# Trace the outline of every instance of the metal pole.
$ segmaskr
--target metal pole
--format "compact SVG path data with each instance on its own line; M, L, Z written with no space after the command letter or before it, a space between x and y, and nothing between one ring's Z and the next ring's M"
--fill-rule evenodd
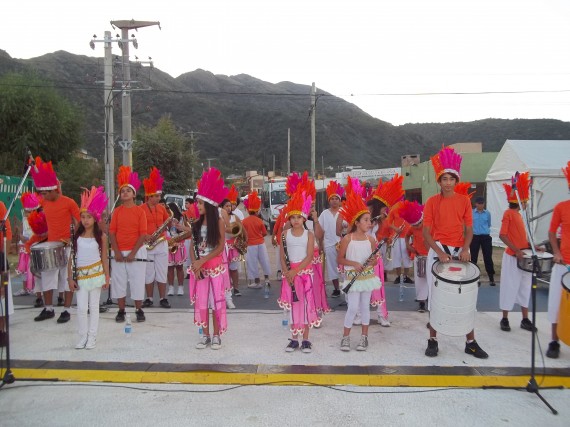
M289 176L291 172L291 166L290 151L291 139L291 135L290 128L288 128L288 134L287 153L287 176Z
M114 131L113 108L112 75L113 74L111 31L105 31L104 54L104 101L105 123L105 175L106 193L109 199L108 204L108 212L112 211L112 202L115 198L114 171Z
M316 132L315 128L316 122L315 124L316 112L316 87L313 81L311 91L311 176L314 180L316 171L315 164L315 150Z
M122 131L123 165L132 166L132 140L131 117L131 80L130 71L129 48L129 41L128 28L121 28L122 50L123 80L122 109Z

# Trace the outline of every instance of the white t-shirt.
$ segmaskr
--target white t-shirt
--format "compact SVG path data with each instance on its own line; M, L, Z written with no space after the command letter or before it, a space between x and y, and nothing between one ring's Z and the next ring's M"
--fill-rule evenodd
M324 235L323 240L323 247L326 248L334 246L340 241L340 237L336 233L336 226L337 218L339 214L338 211L334 216L329 208L321 213L318 219L320 225L323 230Z
M238 208L237 208L231 212L241 220L244 220L244 216L245 217L242 211Z

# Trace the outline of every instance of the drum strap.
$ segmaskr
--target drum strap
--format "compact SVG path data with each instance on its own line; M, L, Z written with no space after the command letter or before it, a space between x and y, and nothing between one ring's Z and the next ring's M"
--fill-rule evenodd
M442 244L442 246L447 255L449 255L453 257L457 257L459 253L459 247L455 247L452 255L447 245Z

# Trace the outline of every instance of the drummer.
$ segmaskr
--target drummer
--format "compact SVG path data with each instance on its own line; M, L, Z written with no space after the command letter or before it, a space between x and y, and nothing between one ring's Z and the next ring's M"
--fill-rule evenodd
M529 247L523 220L520 214L521 207L524 211L529 197L529 173L525 172L519 176L516 186L522 206L519 205L517 197L511 185L503 184L506 192L509 208L504 212L499 237L505 243L506 248L502 258L500 292L500 307L503 313L500 325L501 331L511 331L508 316L509 311L512 311L515 303L521 307L522 317L520 328L530 331L534 328L528 317L528 306L530 301L532 278L532 274L519 268L516 260L524 258L524 254L522 250Z
M550 358L558 358L560 350L559 338L557 332L558 320L562 289L562 276L568 271L566 266L570 265L570 199L557 204L554 208L548 235L553 249L553 257L554 265L552 270L549 289L548 310L548 319L552 326L552 340L549 345L546 355ZM563 170L568 182L568 187L570 191L570 160L567 165ZM556 233L559 228L561 229L560 244L559 244ZM570 315L570 313L564 313L565 316Z
M69 242L71 221L77 226L80 218L79 207L75 201L61 193L61 187L51 162L44 163L41 158L37 156L35 166L31 170L32 177L37 191L42 197L41 205L46 218L48 229L47 242ZM41 288L43 295L45 307L39 315L34 318L35 321L41 321L55 317L54 309L52 304L53 290L65 291L64 308L56 323L67 323L70 319L70 311L73 295L69 287L67 271L67 264L55 269L41 272ZM70 248L68 245L65 260L69 259Z
M429 198L425 204L423 236L426 244L429 248L428 257L426 264L426 272L430 296L434 285L431 269L437 255L440 262L450 262L453 256L444 251L445 246L449 252L457 255L462 262L470 262L470 245L473 233L472 226L472 211L469 197L455 192L455 185L459 182L462 157L450 147L444 147L440 152L431 158L438 184L441 188L441 192ZM481 348L475 340L474 329L466 335L465 353L481 359L488 358L488 354ZM429 357L437 357L438 351L437 332L428 324L430 335L425 355ZM431 297L428 302L431 304Z

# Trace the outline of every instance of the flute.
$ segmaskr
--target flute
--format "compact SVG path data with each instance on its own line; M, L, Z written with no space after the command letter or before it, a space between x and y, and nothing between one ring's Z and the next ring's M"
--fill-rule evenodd
M71 244L70 248L71 262L71 266L72 278L77 284L77 276L78 278L77 269L77 263L75 247L75 241L74 237L75 233L75 227L72 219L70 226L70 240Z
M282 242L284 253L286 266L289 271L291 269L291 265L290 260L288 254L286 242L285 232L283 232L282 235ZM288 282L292 290L292 301L295 302L299 302L298 297L294 286L294 282Z
M198 239L199 237L197 229L194 226L194 222L192 221L191 220L190 225L192 231L193 241L193 249L195 260L199 260L200 259L199 250L199 244ZM204 276L201 270L198 274L198 279L203 280Z

